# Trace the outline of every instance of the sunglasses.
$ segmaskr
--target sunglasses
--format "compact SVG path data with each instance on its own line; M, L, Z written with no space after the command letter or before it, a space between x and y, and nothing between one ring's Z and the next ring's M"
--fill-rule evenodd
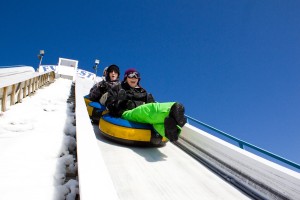
M139 79L140 77L139 73L137 72L132 72L126 76L129 78L135 78Z

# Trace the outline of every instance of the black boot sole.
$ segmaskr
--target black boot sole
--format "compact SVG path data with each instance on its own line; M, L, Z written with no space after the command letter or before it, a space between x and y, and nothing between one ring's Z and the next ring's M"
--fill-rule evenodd
M184 115L185 110L183 105L179 103L176 103L171 107L170 112L170 116L174 118L179 126L182 127L184 126L187 121L186 117Z
M171 142L179 140L178 139L178 135L179 137L178 133L176 121L172 118L170 117L166 117L164 121L165 129L165 135Z

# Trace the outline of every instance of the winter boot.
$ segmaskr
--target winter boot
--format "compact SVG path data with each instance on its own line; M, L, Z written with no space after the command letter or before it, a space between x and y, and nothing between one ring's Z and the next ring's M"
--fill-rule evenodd
M165 135L171 142L179 140L178 139L179 134L178 132L177 125L175 119L174 119L171 117L166 117L164 121L165 129Z
M180 127L183 127L187 121L186 117L184 115L185 110L183 105L179 103L174 103L176 104L173 104L170 110L170 112L169 116L175 119L177 123Z

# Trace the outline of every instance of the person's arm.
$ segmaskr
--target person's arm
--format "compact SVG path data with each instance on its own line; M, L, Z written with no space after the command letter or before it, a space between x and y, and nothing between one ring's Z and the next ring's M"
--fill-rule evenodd
M98 101L100 97L98 96L100 95L98 90L99 84L100 83L96 83L90 90L89 97L91 101Z
M155 102L154 98L151 93L147 93L147 103L151 103Z
M108 90L107 101L106 99L105 105L108 109L111 116L116 117L121 117L123 113L126 109L126 93L124 89L123 89L119 86L115 86Z

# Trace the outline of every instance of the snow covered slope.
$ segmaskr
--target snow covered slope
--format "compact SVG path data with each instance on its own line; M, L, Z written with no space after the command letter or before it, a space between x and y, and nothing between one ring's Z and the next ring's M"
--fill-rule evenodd
M67 194L69 199L75 199L76 192L80 192L80 199L84 200L93 198L126 199L249 199L250 197L213 171L184 152L172 143L160 148L143 148L124 146L109 141L102 137L97 125L92 125L89 120L83 99L95 82L79 78L76 81L76 127L73 126L74 113L70 111L70 105L66 103L72 82L64 79L58 79L49 86L39 90L32 96L25 98L23 102L10 107L6 112L0 114L0 199L64 199ZM183 145L190 146L190 150L199 155L208 163L227 175L228 179L233 179L246 186L256 184L251 189L265 199L297 199L300 195L300 174L290 170L238 148L190 125L185 125L179 142ZM73 157L69 153L74 147L75 128L76 128L79 182L79 191L77 181L64 183L65 173L69 173L76 169L76 164Z
M229 183L235 181L239 188L246 187L245 191L249 192L252 198L279 199L297 199L300 195L300 174L279 165L271 162L228 143L190 125L185 126L179 141L184 145L193 144L192 151L197 154L203 154L204 159L216 168L222 173L226 174L226 178L232 180L226 181L214 172L205 167L171 143L167 143L166 147L158 148L141 148L124 146L108 141L102 137L97 125L94 125L94 130L99 149L112 179L118 195L120 199L196 199L200 197L204 199L245 199L249 198L241 190ZM86 95L92 85L85 82L80 82L80 84L88 84L81 87L87 89L81 92ZM195 146L199 149L193 150ZM202 152L197 152L200 148Z
M65 183L66 174L75 173L77 167L74 156L69 152L74 151L76 146L75 135L75 128L72 123L74 119L74 113L72 113L71 105L67 103L72 82L64 79L57 79L54 83L40 89L32 96L24 98L22 102L10 107L6 112L0 113L0 199L7 200L14 200L23 199L38 200L42 199L47 200L62 200L66 198L75 199L76 193L78 193L78 184L77 180L70 180Z

